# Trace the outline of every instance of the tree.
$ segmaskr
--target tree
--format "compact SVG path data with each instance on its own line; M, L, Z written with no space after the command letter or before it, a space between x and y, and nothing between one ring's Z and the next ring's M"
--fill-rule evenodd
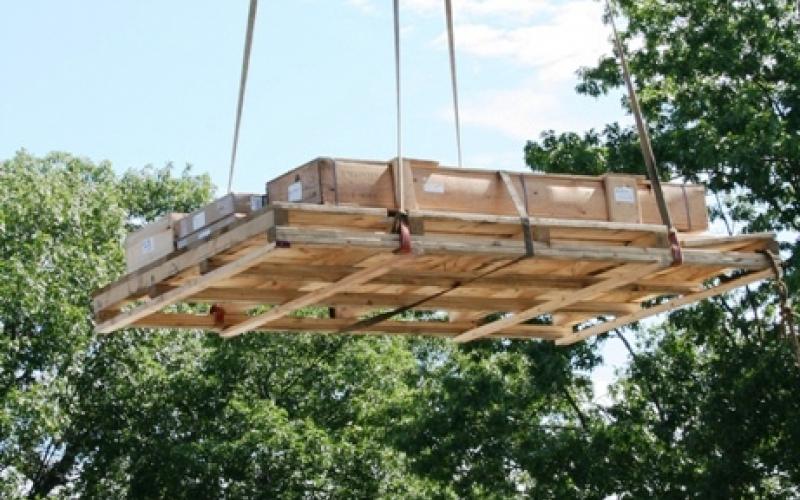
M211 185L207 176L193 177L186 171L179 177L173 177L171 168L137 174L131 172L119 180L108 163L97 164L66 154L56 153L38 159L22 151L14 158L0 163L0 351L0 393L3 403L0 419L0 470L4 493L10 496L20 493L18 487L27 485L31 496L41 496L64 484L80 463L80 445L75 438L81 423L75 420L74 406L84 395L76 384L87 357L97 347L89 305L91 292L120 274L123 268L120 242L125 233L125 224L151 215L153 208L134 201L148 177L160 177L162 187L169 187L171 196L150 198L163 211L198 204L210 197Z
M0 480L3 496L85 495L91 497L294 497L307 496L413 497L508 496L530 487L563 494L578 492L568 474L557 470L555 458L574 457L577 444L586 442L592 417L583 406L592 396L586 373L597 360L583 345L565 351L543 343L485 342L462 349L442 341L393 338L330 337L299 334L252 334L226 341L202 332L129 329L107 336L94 336L89 294L123 272L120 242L126 231L171 210L188 211L210 198L212 188L206 176L174 175L172 166L115 174L110 166L59 153L37 158L23 152L0 165L0 244L3 252L0 297L0 339L3 343ZM547 478L536 471L549 466Z
M606 493L636 496L749 496L796 497L800 480L800 455L796 422L800 419L800 406L790 393L800 384L800 374L793 361L790 343L776 323L776 296L768 285L709 301L671 315L666 325L643 334L639 348L615 389L618 395L593 439L593 449L606 457L606 473L614 479ZM800 249L796 234L800 226L800 201L796 190L800 182L800 29L796 3L774 0L738 2L699 0L633 2L622 0L618 3L629 24L622 38L641 41L641 48L629 53L662 176L704 181L718 202L711 215L746 232L771 230L782 231L796 242L782 245L789 261L787 278L793 298L798 296ZM615 123L585 134L547 132L524 148L531 168L556 172L634 171L642 162L634 129ZM616 59L607 56L595 67L582 69L578 92L597 97L623 85Z

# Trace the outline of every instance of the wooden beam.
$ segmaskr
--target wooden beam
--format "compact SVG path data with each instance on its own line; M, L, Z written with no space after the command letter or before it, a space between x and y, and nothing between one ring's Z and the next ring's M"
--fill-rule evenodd
M452 338L471 326L469 321L446 322L442 321L386 321L379 324L358 330L360 334L419 335ZM226 314L224 325L215 324L213 316L176 313L156 313L136 321L135 326L146 328L199 329L214 331L221 331L226 327L245 321L249 316L238 314ZM352 325L352 319L325 319L284 317L272 321L267 325L256 327L254 331L271 332L291 331L300 332L333 333ZM493 338L528 339L534 338L552 340L563 337L570 330L564 327L545 325L517 325L492 335Z
M251 304L252 306L283 303L303 296L307 293L297 289L275 288L230 288L210 287L186 299L185 302L195 302L212 303L223 302ZM441 309L462 311L485 310L511 312L542 304L547 301L534 297L501 297L471 296L446 294L425 302L420 309ZM368 292L344 291L317 302L324 305L335 307L345 306L378 308L403 306L430 297L433 293L426 293ZM582 301L565 307L566 311L602 314L629 314L639 309L638 303L599 301Z
M570 345L593 336L601 334L613 329L627 325L645 318L670 311L732 290L746 285L750 283L774 276L774 272L770 270L763 270L745 275L699 292L676 298L655 306L642 309L638 312L596 325L566 336L556 341L556 345Z
M358 270L355 266L317 265L291 266L269 263L265 263L254 267L238 276L236 281L231 281L231 287L241 287L256 286L268 281L293 282L300 286L304 286L310 283L333 282ZM473 285L494 290L506 289L510 287L543 290L566 290L579 289L603 280L595 276L554 276L550 274L525 274L515 269L510 268L498 273L480 278ZM451 287L457 282L464 282L474 278L477 272L419 270L408 268L399 273L392 272L374 279L371 283L390 285L425 286ZM693 282L653 282L641 281L620 289L645 293L680 294L698 291L698 286ZM218 265L223 265L230 260L220 260Z
M630 283L664 268L666 264L660 263L623 265L603 273L604 281L575 292L558 294L555 298L541 305L533 307L509 317L504 318L467 331L455 338L456 342L462 343L471 341L505 329L538 316L556 311L566 306L582 300L587 300L622 285Z
M546 245L534 241L536 258L541 259L576 261L597 261L627 263L648 263L659 261L669 265L672 261L671 249L589 245ZM397 247L399 239L396 235L348 232L334 230L278 226L276 231L279 239L294 243L337 248L348 246L371 248L392 249ZM442 252L452 254L482 255L513 258L525 255L525 247L522 241L495 239L460 239L423 235L415 237L415 249L424 252ZM765 255L749 252L725 252L687 249L683 252L685 265L705 266L749 270L759 270L769 268L771 264Z
M413 255L401 255L391 255L391 259L377 263L345 277L340 280L325 287L308 293L280 305L262 314L253 317L227 328L221 333L222 337L228 338L239 335L287 315L297 309L315 304L345 290L349 287L365 283L376 277L386 273L398 266L413 259Z
M214 283L239 273L251 266L260 262L268 256L275 248L275 244L267 244L254 250L231 263L201 276L192 279L182 286L160 295L151 300L129 310L121 313L103 322L96 326L96 332L103 334L109 333L129 325L136 321L162 309L167 306L192 295L210 286Z
M566 229L595 230L617 232L638 232L660 234L666 234L666 228L661 224L650 224L617 222L593 220L561 219L531 216L530 220L532 225L554 229ZM410 214L434 221L470 222L484 224L518 225L519 221L518 217L481 214L460 213L454 212L418 210Z

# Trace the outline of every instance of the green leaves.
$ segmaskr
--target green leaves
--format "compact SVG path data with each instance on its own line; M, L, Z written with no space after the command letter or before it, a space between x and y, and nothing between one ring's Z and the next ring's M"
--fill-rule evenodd
M785 498L795 496L800 474L796 422L800 420L797 398L780 396L800 383L800 372L794 364L790 342L779 335L774 292L766 285L700 304L671 315L667 324L645 334L633 361L615 387L616 399L607 410L608 425L597 425L589 448L607 461L602 469L615 472L605 491L636 497L660 496L735 497L759 496ZM800 107L800 26L796 2L773 0L733 2L711 0L645 1L619 0L629 30L623 36L637 50L629 50L630 62L648 120L659 167L665 176L704 182L722 203L711 212L716 219L728 218L744 232L785 231L784 255L788 257L788 281L795 299L798 293L800 199L795 191L800 182ZM612 123L601 134L548 133L525 148L530 167L550 172L598 172L631 169L643 163L640 155L633 153L637 142L631 128ZM597 97L623 85L615 59L603 58L595 68L582 68L578 92Z

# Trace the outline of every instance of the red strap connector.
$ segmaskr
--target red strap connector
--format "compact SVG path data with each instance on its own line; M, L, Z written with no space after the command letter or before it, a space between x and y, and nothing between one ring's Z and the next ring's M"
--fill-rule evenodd
M396 221L396 230L399 236L399 247L395 252L399 254L410 254L412 251L411 232L405 215L398 214Z
M668 233L668 241L669 243L673 261L672 264L674 266L678 266L682 265L684 260L681 246L678 238L678 234L675 228L669 228Z
M225 319L225 309L215 303L210 309L209 314L213 317L215 326L220 326L224 325Z

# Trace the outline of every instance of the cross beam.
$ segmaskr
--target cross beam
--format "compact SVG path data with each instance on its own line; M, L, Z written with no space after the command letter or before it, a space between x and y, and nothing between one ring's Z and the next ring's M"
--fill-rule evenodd
M596 335L601 334L613 329L621 327L645 318L670 311L683 306L715 296L746 285L753 282L768 278L774 275L773 271L768 269L747 274L714 287L709 288L699 292L682 296L652 307L646 308L629 315L620 317L614 320L604 322L556 340L556 345L570 345Z
M587 300L618 287L628 284L666 267L665 263L659 263L622 265L602 274L604 280L598 283L574 292L557 294L556 298L513 315L484 325L465 332L455 338L456 342L463 343L478 339L521 323L540 315L549 313L582 300Z

